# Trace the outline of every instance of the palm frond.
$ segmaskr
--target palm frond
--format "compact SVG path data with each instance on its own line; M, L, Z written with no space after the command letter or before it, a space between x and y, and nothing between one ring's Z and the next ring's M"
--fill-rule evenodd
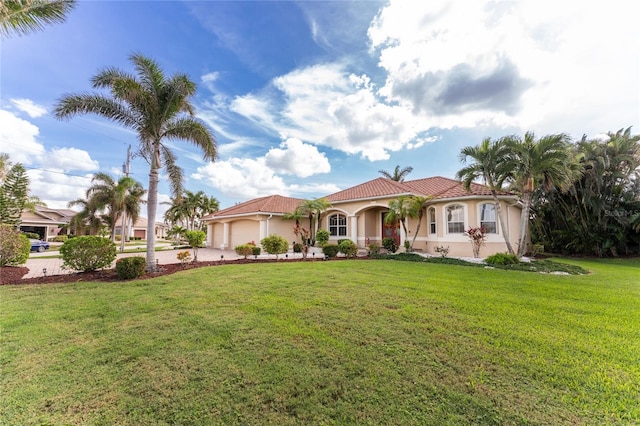
M76 0L4 0L0 5L0 35L8 36L14 33L21 35L34 31L40 30L51 24L64 22L68 13L76 6Z

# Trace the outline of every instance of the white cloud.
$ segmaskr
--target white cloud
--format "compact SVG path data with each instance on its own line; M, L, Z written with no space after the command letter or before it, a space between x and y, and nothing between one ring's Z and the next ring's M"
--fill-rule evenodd
M387 72L386 81L380 92L390 101L411 107L414 112L423 116L434 126L449 128L454 126L469 127L481 124L512 125L543 132L569 131L579 135L638 123L639 113L638 85L639 57L628 53L637 50L636 41L640 35L638 27L633 21L633 5L620 1L594 4L588 8L579 8L572 2L530 1L509 2L445 1L414 2L408 8L406 2L391 0L372 23L369 32L372 48L379 53L379 65ZM607 22L616 22L612 25L602 26Z
M36 118L45 115L47 112L46 108L36 104L32 101L28 99L13 99L13 98L9 101L14 105L21 111L25 112L32 118Z
M265 156L265 164L276 172L290 174L304 178L320 173L330 173L331 167L328 160L324 154L319 152L317 147L304 143L298 139L294 138L289 138L281 143L280 148L271 148Z
M10 158L13 163L22 163L26 165L30 165L38 162L45 152L44 146L36 140L39 134L38 127L27 121L19 118L9 111L0 110L0 144L2 152L9 154Z
M324 194L339 191L335 185L327 184L288 184L277 173L291 174L305 178L317 173L324 173L330 171L328 160L315 147L290 138L284 141L279 148L272 148L265 156L257 158L234 158L209 164L198 168L191 178L199 180L211 186L226 196L238 199L246 199L276 194L287 196L294 196L307 193Z
M192 178L200 180L218 190L224 195L237 198L252 198L269 195L277 194L288 196L290 192L282 178L275 175L273 171L265 165L264 157L259 159L239 158L233 158L229 160L212 163L202 167L198 167L197 172L191 175Z
M204 83L208 83L213 82L219 79L220 75L219 72L211 72L201 76L201 81Z
M95 171L99 170L99 164L97 160L92 160L88 152L86 151L75 148L54 148L47 154L44 163L48 167L57 168L69 171L69 170L88 171Z
M60 169L49 169L45 170L28 170L28 174L30 179L30 193L37 196L45 202L49 207L56 208L67 208L67 203L80 198L86 198L86 189L90 186L91 182L92 174L74 176L66 174Z

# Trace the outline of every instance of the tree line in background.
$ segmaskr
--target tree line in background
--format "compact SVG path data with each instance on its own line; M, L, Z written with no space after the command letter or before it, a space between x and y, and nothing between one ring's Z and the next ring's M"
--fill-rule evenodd
M555 253L606 256L640 254L640 135L632 136L629 127L600 138L588 139L584 137L574 144L566 134L548 135L536 140L534 133L528 132L524 137L508 136L494 140L487 138L479 145L462 148L460 156L461 161L469 164L458 171L457 175L468 189L474 180L481 179L491 190L496 202L498 192L509 191L519 195L522 203L521 233L518 237L518 255L529 253L532 242L544 245L546 251ZM510 239L507 230L503 227L503 238ZM500 223L505 224L497 203Z
M164 203L170 205L164 216L165 223L170 224L169 236L178 239L185 237L188 231L193 231L204 230L204 226L201 220L204 216L219 210L219 202L216 198L207 196L203 191L193 192L186 189L180 196L172 198L170 203Z

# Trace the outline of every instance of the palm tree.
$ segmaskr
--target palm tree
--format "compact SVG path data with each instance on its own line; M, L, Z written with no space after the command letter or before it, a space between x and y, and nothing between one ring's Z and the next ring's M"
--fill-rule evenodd
M55 106L55 117L62 119L81 114L93 113L121 124L137 133L139 141L138 152L150 165L148 192L147 217L147 244L146 261L148 270L155 270L155 223L158 201L159 170L164 166L168 176L172 194L176 196L182 193L183 171L176 163L177 158L165 141L170 140L184 140L191 143L203 151L205 159L214 160L216 156L216 145L214 137L206 126L199 120L194 117L195 111L190 99L196 92L196 86L187 75L179 73L167 78L156 62L139 54L133 54L130 58L137 73L137 77L115 68L106 68L93 77L92 84L95 89L110 89L109 96L98 93L88 94L65 95Z
M96 208L105 212L102 217L107 226L109 227L112 241L115 241L115 231L118 219L123 217L126 212L131 218L134 223L139 216L141 199L145 192L141 184L129 177L122 177L116 183L110 175L103 173L96 173L92 179L93 184L87 191L87 197ZM122 238L124 238L124 230L121 231Z
M33 31L42 29L47 25L59 22L64 22L67 14L75 7L76 0L5 0L0 3L0 35L4 35L8 36L12 33L23 34Z
M424 216L424 204L433 197L427 197L412 195L405 196L400 196L395 200L389 201L389 211L385 216L385 222L389 224L394 224L399 222L402 226L405 236L405 245L408 240L408 230L406 222L408 218L417 219L416 229L412 240L409 246L409 251L411 251L421 227L422 219Z
M126 231L126 223L135 223L140 216L140 205L146 202L142 198L146 193L146 191L140 183L128 177L120 179L116 188L116 202L121 205L121 213L123 227L121 225L121 251L124 251L124 244L127 236Z
M408 209L409 205L407 201L408 196L400 196L395 200L393 200L388 203L389 212L385 215L384 220L387 224L397 224L398 222L401 224L404 231L405 239L406 240L408 233L406 225L406 220L409 215Z
M565 134L546 135L537 141L533 132L527 132L523 139L515 135L502 138L501 143L505 144L507 154L503 159L505 163L504 167L510 170L510 178L514 189L520 193L523 204L522 208L519 239L518 256L524 256L528 251L529 233L532 193L538 181L546 191L555 187L563 189L567 189L572 183L578 172L577 165L570 154L570 137Z
M411 167L405 167L401 169L398 164L395 168L393 173L389 173L388 171L384 170L379 170L380 174L389 179L399 182L403 182L408 174L412 172L413 168Z
M433 197L429 196L424 197L422 196L410 196L406 198L407 214L410 219L411 218L417 219L417 223L416 228L410 247L410 251L413 251L413 247L418 234L420 230L425 211L424 207L426 202L430 200Z
M466 190L469 191L472 183L477 179L481 178L484 184L489 187L496 209L507 249L510 254L515 254L510 240L508 228L503 216L502 210L497 193L503 190L502 186L510 171L504 167L508 164L502 160L506 155L506 145L501 141L492 141L491 138L485 138L480 145L474 146L468 146L462 149L460 155L460 161L466 164L468 160L472 160L471 164L464 167L457 172L456 178L462 181Z
M171 202L171 206L165 213L164 217L166 221L172 224L181 224L186 225L187 230L196 230L202 228L201 218L208 214L219 210L219 203L216 198L207 196L203 191L193 192L187 190L179 197L173 198Z
M309 238L312 242L315 242L315 236L318 226L321 222L322 217L322 213L331 207L331 203L325 198L317 198L319 199L305 200L300 204L296 210L300 216L309 218ZM298 224L298 219L295 220Z
M532 207L536 237L550 247L553 252L605 255L629 254L637 251L640 246L640 236L633 227L640 224L640 135L632 136L629 128L607 133L608 138L589 140L585 136L574 145L574 155L578 158L583 173L574 180L573 184L566 193L555 191L543 193L537 190L533 197Z
M70 227L75 235L84 234L87 227L89 228L89 235L97 235L103 225L103 223L98 212L98 207L89 199L77 199L68 203L68 207L78 206L76 205L82 206L82 210L72 217L70 221Z

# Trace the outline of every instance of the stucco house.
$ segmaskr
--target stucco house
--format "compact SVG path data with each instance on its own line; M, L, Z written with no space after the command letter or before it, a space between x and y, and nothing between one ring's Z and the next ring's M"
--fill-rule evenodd
M417 226L416 219L408 219L407 228L409 235L404 235L403 227L386 224L384 220L390 202L405 194L432 198L424 206L423 222L415 240L414 249L433 254L437 246L448 247L450 256L472 256L472 246L464 231L470 227L485 227L488 239L479 254L483 257L494 253L507 251L491 193L486 186L474 183L468 192L459 181L438 176L402 182L380 177L324 197L333 205L323 215L320 227L330 232L330 242L335 243L341 239L349 238L362 249L375 242L381 244L384 237L394 237L399 243L407 239L412 240ZM210 247L222 249L232 249L237 245L253 241L258 244L262 238L274 234L284 237L291 243L297 241L293 228L293 222L282 217L294 211L303 199L273 195L251 200L211 214L203 218L207 226L207 242ZM515 195L503 192L498 195L512 245L515 246L519 232L521 207Z
M146 217L138 217L135 223L131 223L130 217L125 226L125 230L126 240L129 240L130 237L134 237L142 240L146 240L147 230L147 226L148 222ZM168 225L157 221L155 224L155 232L156 238L162 239L166 238L168 230ZM116 221L115 234L120 237L121 234L121 216Z
M36 206L34 210L26 210L21 213L21 217L20 230L24 232L30 232L38 234L41 239L47 241L57 236L61 231L64 226L68 225L70 220L77 212L70 209L56 209L40 206Z

